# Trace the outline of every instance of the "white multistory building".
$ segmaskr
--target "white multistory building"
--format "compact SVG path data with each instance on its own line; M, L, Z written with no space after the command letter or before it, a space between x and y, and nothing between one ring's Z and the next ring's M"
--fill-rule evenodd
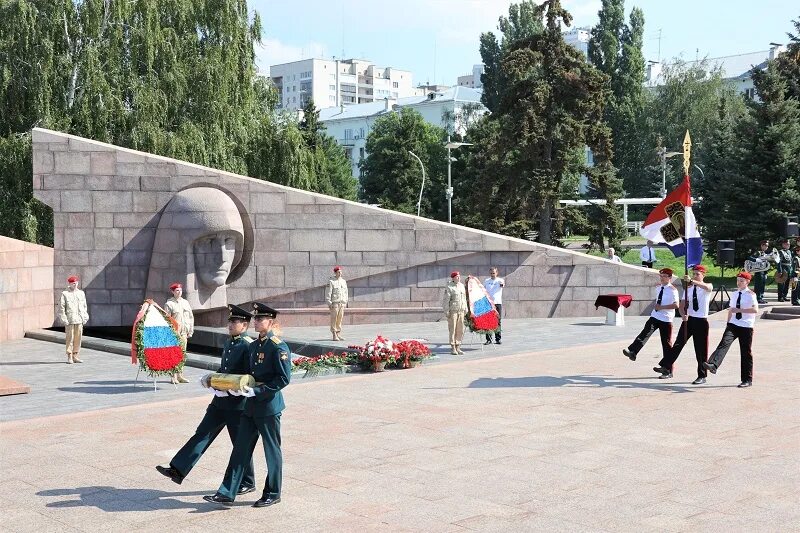
M690 68L696 65L711 69L720 68L722 79L734 87L738 92L751 99L756 98L751 72L754 67L760 70L766 68L767 61L774 59L780 54L786 51L786 46L778 44L771 43L769 50L711 58L695 61L686 62L686 66ZM650 61L647 68L645 84L646 88L654 88L664 84L664 79L663 75L664 63Z
M325 125L327 133L333 137L344 148L352 166L354 176L360 176L358 165L359 161L366 157L366 139L377 119L389 113L396 112L405 107L411 108L420 113L426 122L462 134L466 131L469 122L488 112L480 102L481 91L464 87L453 87L443 92L432 92L426 95L401 98L389 98L369 103L329 108L320 110L320 121Z
M471 74L457 77L457 85L470 88L481 89L483 86L481 80L481 76L484 71L484 64L477 64L473 66Z
M270 77L280 95L279 107L288 110L301 109L311 97L318 109L368 103L387 98L402 98L415 94L411 72L391 67L380 67L367 60L356 59L332 60L314 58L270 66Z
M588 46L590 38L590 28L586 27L577 27L562 33L565 42L583 53L584 57L588 57Z

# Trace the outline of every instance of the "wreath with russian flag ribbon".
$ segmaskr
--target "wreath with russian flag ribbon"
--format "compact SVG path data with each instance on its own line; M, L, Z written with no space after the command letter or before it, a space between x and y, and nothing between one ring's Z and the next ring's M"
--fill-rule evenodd
M500 326L499 315L490 296L481 282L475 276L468 276L465 285L467 294L468 312L465 317L465 323L472 332L483 334L494 333L500 331Z
M178 332L179 327L176 321L171 317L157 304L152 300L148 299L143 304L134 322L131 347L131 364L139 364L140 368L153 377L160 375L170 375L183 369L185 357L185 347Z

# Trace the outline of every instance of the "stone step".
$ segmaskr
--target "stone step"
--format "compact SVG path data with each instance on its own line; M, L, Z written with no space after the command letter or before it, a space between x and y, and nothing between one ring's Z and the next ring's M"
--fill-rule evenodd
M774 320L793 320L800 319L800 314L792 313L779 312L776 308L775 310L767 311L761 315L761 319Z
M785 314L796 315L800 316L800 306L782 306L778 307L774 307L769 311L774 313Z

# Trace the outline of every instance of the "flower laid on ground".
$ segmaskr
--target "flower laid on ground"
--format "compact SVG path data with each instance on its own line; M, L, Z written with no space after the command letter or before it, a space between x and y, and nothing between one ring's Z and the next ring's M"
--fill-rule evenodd
M304 370L309 374L318 373L325 370L331 369L334 371L340 371L347 365L357 363L355 354L344 352L337 354L329 351L328 353L312 357L299 357L293 360L293 369L300 370Z
M365 365L369 365L382 362L387 363L393 363L397 358L397 350L395 344L390 340L379 335L373 340L368 342L363 346L351 346L351 348L358 350L358 360Z
M401 341L395 344L398 354L397 361L398 366L402 366L403 368L407 368L411 366L410 361L421 361L431 356L431 351L427 346L419 341L413 339Z

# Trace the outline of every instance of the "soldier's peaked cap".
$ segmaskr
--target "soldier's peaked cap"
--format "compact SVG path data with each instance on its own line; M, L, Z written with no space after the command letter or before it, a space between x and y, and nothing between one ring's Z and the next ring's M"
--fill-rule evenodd
M229 311L229 315L228 320L243 320L248 321L252 319L252 314L247 310L241 307L229 303L228 307Z
M255 302L253 304L253 317L259 317L276 318L279 312L263 303Z

